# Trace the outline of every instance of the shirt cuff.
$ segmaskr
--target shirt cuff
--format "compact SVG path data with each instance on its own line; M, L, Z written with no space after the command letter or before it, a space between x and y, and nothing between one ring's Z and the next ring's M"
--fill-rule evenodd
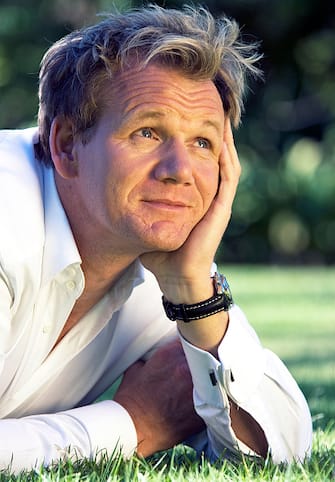
M266 353L260 342L255 330L250 325L241 309L235 305L229 312L229 323L227 331L223 339L218 348L218 356L222 364L223 370L223 382L226 390L232 400L241 405L248 401L253 394L258 388L266 370Z
M256 390L264 374L266 362L265 353L254 330L248 323L244 313L235 305L229 312L229 324L225 335L218 348L218 359L209 353L196 347L181 337L182 343L192 376L195 389L199 398L215 406L222 406L224 395L217 385L223 385L227 393L236 403L240 404L248 400L249 396Z
M129 414L121 405L114 401L107 400L75 409L68 410L64 413L69 416L73 417L79 421L85 429L90 440L91 450L91 456L98 456L104 452L110 455L121 453L127 459L135 452L137 445L137 433L133 422Z

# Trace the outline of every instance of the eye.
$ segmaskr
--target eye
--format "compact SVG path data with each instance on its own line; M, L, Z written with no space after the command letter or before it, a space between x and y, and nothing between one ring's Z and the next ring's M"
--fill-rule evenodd
M135 135L149 139L158 140L159 140L159 138L152 128L148 127L145 127L140 129L135 132Z
M211 143L208 139L202 138L198 138L196 142L199 147L203 149L210 149L211 147Z

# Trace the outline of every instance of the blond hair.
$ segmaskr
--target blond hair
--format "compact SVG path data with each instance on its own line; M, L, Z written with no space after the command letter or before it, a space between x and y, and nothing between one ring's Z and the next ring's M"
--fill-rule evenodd
M123 13L106 14L106 18L97 24L71 33L54 44L46 53L41 63L39 93L39 127L40 141L36 151L39 158L48 164L52 164L49 146L49 136L51 123L56 115L62 115L72 120L76 134L81 136L83 142L87 141L94 130L102 110L101 93L106 81L110 82L116 72L127 68L135 58L139 67L144 67L151 62L180 70L183 74L199 80L211 79L219 91L225 111L235 125L239 123L242 108L246 74L260 74L256 64L260 57L255 44L242 42L240 38L240 29L235 21L225 16L216 19L204 8L185 6L181 10L167 9L154 5L150 5Z

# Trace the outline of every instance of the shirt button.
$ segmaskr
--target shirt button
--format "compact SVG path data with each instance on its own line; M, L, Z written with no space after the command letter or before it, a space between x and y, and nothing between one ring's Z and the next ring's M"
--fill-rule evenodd
M45 324L43 327L42 332L45 334L49 333L51 329L51 325L49 324Z
M68 275L72 277L74 277L76 274L76 269L73 267L69 267L68 270Z
M76 283L72 280L70 280L66 282L66 287L69 291L73 291L75 289L76 285Z

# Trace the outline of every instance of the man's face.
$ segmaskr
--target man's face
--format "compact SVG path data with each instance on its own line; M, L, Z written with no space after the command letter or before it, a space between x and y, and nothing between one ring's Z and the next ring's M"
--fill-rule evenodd
M212 81L195 81L175 71L150 64L143 70L130 69L117 76L103 95L106 100L104 112L90 141L84 145L78 140L75 144L74 151L79 167L78 176L73 181L76 202L82 217L82 222L86 223L97 241L102 240L117 252L137 255L158 250L166 251L175 250L184 243L192 229L207 211L217 191L219 179L219 155L222 148L224 125L224 111L218 92Z

